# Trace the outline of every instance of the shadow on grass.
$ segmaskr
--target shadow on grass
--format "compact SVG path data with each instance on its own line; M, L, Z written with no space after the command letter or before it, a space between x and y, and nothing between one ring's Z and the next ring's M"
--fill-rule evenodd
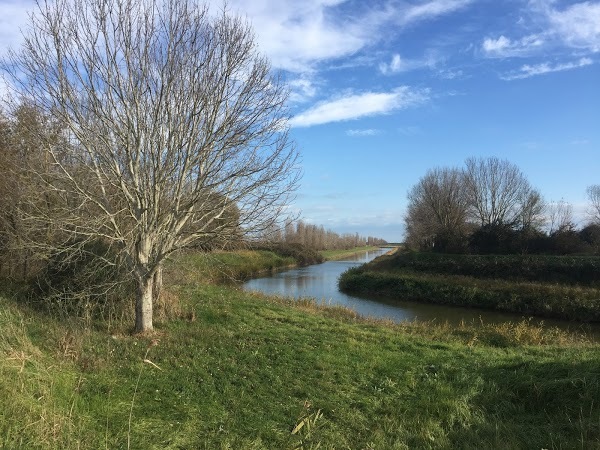
M472 399L472 406L483 410L484 420L475 426L451 436L450 440L464 448L512 448L541 448L579 448L583 449L600 448L600 371L600 360L591 358L574 363L565 360L541 362L525 360L481 368L478 372L484 381L482 391Z

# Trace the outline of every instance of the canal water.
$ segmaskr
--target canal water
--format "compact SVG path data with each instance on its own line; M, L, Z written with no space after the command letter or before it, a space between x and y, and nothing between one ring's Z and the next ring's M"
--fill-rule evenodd
M321 264L297 268L250 280L243 284L244 289L273 295L296 298L310 298L327 305L338 305L347 307L366 317L391 320L395 322L419 320L427 321L448 322L452 324L467 323L500 323L509 321L513 322L523 320L522 315L472 308L466 308L427 304L395 299L357 297L340 292L338 288L338 278L347 269L363 264L389 251L389 249L380 249L359 254L340 261L328 261ZM563 329L578 329L579 325L557 320L543 319L546 325L557 326ZM531 319L537 323L542 319Z

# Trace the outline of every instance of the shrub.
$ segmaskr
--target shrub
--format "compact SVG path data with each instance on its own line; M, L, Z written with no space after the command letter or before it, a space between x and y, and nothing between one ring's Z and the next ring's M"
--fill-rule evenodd
M99 240L85 243L72 242L60 251L55 252L32 282L29 292L29 297L33 305L58 315L70 315L90 317L110 315L131 305L129 301L134 293L134 287L124 269L124 264L120 264L114 251L105 243Z
M395 273L364 271L356 267L342 274L339 285L341 290L351 292L454 306L466 306L506 311L518 313L586 322L600 322L600 297L597 289L527 283L512 283L503 281L466 279L462 277L439 276L419 274Z
M370 269L382 271L407 271L446 275L457 275L478 278L487 278L508 280L576 284L590 286L600 285L600 257L588 256L523 255L456 255L410 252L399 252L390 257L377 259L368 266Z
M319 264L325 261L324 260L323 256L317 251L299 244L291 243L278 243L265 248L283 257L291 257L296 261L299 266L306 266L314 264Z

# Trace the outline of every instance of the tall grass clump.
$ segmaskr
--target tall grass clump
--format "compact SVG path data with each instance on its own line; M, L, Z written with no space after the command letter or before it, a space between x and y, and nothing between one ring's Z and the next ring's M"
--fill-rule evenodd
M271 272L293 266L297 264L296 260L291 256L284 256L269 250L238 250L234 252L223 252L219 251L207 252L191 252L178 254L170 261L166 268L166 277L170 278L175 285L199 283L233 283L245 280L254 275Z
M29 328L37 325L29 322L10 301L0 297L0 448L76 448L86 439L82 432L80 419L76 412L77 395L76 388L81 379L72 365L50 356L31 341Z

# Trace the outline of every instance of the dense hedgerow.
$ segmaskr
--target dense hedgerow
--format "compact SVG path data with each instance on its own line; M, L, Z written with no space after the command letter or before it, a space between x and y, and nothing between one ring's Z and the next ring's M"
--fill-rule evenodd
M536 255L455 255L431 253L400 252L390 257L378 259L368 267L373 270L398 271L410 271L434 274L452 275L521 281L544 282L588 286L600 286L600 257L588 256L558 256Z
M342 275L339 282L340 289L351 293L456 306L469 306L543 317L590 322L600 322L600 257L496 255L458 255L406 252L399 252L394 255L382 257L366 265L349 270Z
M350 270L343 274L340 280L340 289L354 293L371 294L375 293L381 296L455 306L467 306L505 311L551 318L556 318L586 322L600 322L600 293L599 289L523 282L518 283L499 280L479 280L456 276L440 276L423 274L395 273L364 271L358 268Z

